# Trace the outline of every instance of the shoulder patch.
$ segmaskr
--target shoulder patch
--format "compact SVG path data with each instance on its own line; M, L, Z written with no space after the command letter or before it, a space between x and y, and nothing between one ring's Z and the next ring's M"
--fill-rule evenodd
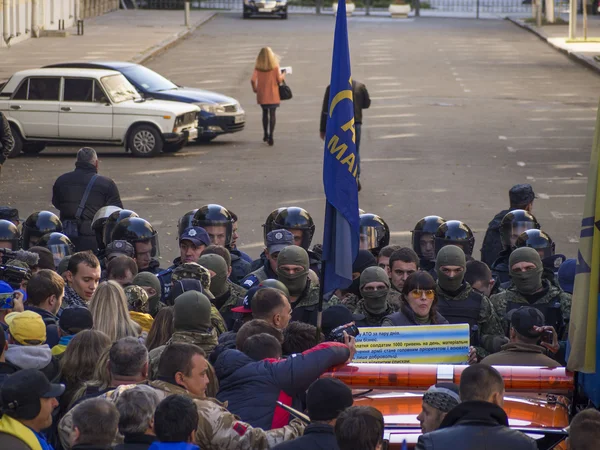
M233 426L233 430L241 436L244 436L248 428L248 426L243 424L240 422L236 422Z
M242 283L242 286L250 288L258 281L256 277L252 276Z

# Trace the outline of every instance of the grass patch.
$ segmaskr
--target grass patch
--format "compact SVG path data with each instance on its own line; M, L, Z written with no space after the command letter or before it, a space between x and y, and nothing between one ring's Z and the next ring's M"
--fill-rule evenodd
M542 18L542 24L543 26L562 25L567 25L568 23L569 22L559 17L556 17L554 23L551 23L546 20L546 18ZM534 18L528 18L523 21L528 24L535 25L537 24L537 20Z

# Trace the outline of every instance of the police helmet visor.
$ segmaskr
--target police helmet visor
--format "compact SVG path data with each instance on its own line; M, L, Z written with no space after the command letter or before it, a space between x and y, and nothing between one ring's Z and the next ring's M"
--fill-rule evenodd
M197 209L190 211L180 218L178 222L178 236L181 236L187 228L189 228L193 226L192 221L193 223L195 213L199 210Z
M431 260L435 260L435 239L433 233L427 233L419 231L415 231L413 234L413 249L421 259Z
M64 243L58 243L56 244L47 245L46 248L52 252L53 257L55 266L58 267L59 263L64 257L72 255L72 249L68 244Z
M364 226L360 228L360 250L369 250L376 249L379 244L379 235L377 227Z
M504 239L503 244L508 246L510 240L510 246L514 247L517 240L521 234L530 229L535 229L536 227L534 222L530 221L520 221L516 222L513 222L505 226L504 235Z
M160 250L158 234L155 233L152 237L146 237L130 241L134 248L136 258L148 257L151 258L160 256Z

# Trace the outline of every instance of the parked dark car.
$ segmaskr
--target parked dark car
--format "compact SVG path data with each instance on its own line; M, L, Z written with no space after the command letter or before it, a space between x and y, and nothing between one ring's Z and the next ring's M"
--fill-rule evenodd
M253 0L244 0L243 5L243 18L246 19L254 15L262 15L277 16L283 19L287 19L288 15L287 10L287 0L261 0L257 1Z
M107 69L115 70L123 74L134 87L139 91L142 96L163 100L169 100L196 104L201 110L198 116L198 142L208 142L220 135L242 131L245 126L245 112L238 101L230 97L218 93L196 88L183 87L177 85L161 75L144 66L127 62L67 62L45 66L49 68L84 68Z

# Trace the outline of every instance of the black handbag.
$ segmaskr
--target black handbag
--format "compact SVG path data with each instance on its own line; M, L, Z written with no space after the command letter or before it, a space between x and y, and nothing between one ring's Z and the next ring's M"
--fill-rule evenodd
M286 81L282 81L282 82L279 86L279 91L280 99L283 100L288 100L292 98L293 96L291 88L284 82Z
M75 220L69 219L63 221L63 233L71 239L78 238L79 236L79 230L81 223L81 217L83 213L85 207L91 190L98 176L96 173L90 180L87 185L79 205L75 216Z

